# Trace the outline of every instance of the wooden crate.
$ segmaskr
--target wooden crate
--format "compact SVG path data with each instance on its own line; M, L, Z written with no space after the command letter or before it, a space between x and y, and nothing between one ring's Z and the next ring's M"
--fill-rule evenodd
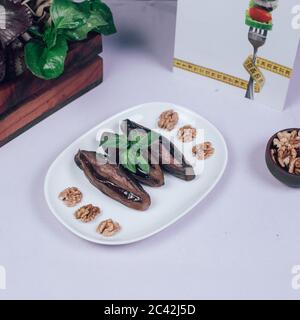
M97 55L102 52L102 39L100 35L92 35L85 41L71 44L69 50L64 74L57 79L48 81L37 78L27 71L20 77L13 81L0 84L0 147L37 123L101 83L103 79L103 63L102 58Z

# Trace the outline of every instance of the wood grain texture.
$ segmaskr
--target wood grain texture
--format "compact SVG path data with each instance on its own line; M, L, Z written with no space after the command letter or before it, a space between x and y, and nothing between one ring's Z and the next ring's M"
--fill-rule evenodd
M26 102L55 86L57 82L57 79L48 81L40 79L34 76L27 70L22 76L14 80L0 84L0 116L5 115L13 111L19 107L19 105ZM63 76L68 73L73 71L74 68L79 68L98 54L102 52L102 39L100 35L92 34L87 40L80 42L70 44L69 51L65 66L65 72Z
M51 82L51 86L48 86L46 91L40 92L29 100L21 105L12 112L5 115L0 118L0 147L26 130L64 106L73 100L90 90L102 82L103 78L103 63L102 59L96 55L94 58L79 67L74 68L65 73L63 76Z

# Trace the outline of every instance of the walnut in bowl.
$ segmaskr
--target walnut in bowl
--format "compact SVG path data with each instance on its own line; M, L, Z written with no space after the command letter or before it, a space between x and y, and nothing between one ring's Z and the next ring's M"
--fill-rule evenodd
M288 129L278 132L271 137L267 145L265 157L267 166L270 171L274 177L283 183L290 187L300 188L300 128L291 128L293 129Z

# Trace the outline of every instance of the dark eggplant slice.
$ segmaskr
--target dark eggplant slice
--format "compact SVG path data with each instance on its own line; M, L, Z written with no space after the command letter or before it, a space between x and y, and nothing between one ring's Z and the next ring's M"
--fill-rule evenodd
M126 173L119 165L108 163L107 158L103 155L96 153L97 152L83 151L79 150L75 157L75 161L79 168L83 171L90 182L93 185L99 190L113 199L130 208L142 211L144 211L148 209L151 203L150 197L141 186L128 175Z
M154 157L158 157L161 165L163 169L172 175L177 177L186 181L190 181L195 179L195 173L193 168L186 160L184 156L173 143L166 138L164 136L160 135L158 140L151 145L151 151ZM124 133L129 134L130 131L135 130L140 130L146 133L152 132L150 129L143 126L128 119L122 121L121 128Z
M135 173L128 171L127 169L122 166L127 173L131 175L142 184L152 187L160 187L164 185L164 174L157 160L155 161L149 161L154 163L150 163L150 170L149 174L146 173L142 171L137 168L137 172ZM111 148L111 149L106 148L104 150L108 157L112 163L119 163L119 149L115 149ZM108 138L114 136L114 133L110 132L104 132L101 137L101 141L107 137ZM149 150L146 150L146 154L144 155L145 159L151 159L151 154Z

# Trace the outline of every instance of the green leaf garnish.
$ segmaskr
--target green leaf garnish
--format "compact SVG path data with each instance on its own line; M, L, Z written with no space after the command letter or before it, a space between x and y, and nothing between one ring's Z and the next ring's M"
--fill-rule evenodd
M152 132L150 132L143 136L137 144L137 146L141 149L145 149L152 145L155 141L159 139L159 134L156 133L151 131Z
M79 41L87 39L89 32L96 32L108 35L116 32L112 14L108 6L104 4L101 0L88 0L78 3L71 0L53 0L50 8L51 24L45 26L43 30L33 27L29 31L33 37L32 41L26 44L25 49L25 62L27 67L35 76L49 80L59 77L64 71L64 66L66 57L68 50L68 41Z
M159 138L159 134L154 132L144 133L138 130L133 130L130 134L128 139L125 135L120 135L116 134L104 137L101 141L99 146L105 148L121 149L120 160L120 164L131 172L136 173L137 169L138 169L144 173L149 174L151 168L148 160L144 158L142 151L148 148Z
M121 162L122 166L129 170L131 172L136 173L137 171L135 163L132 162L132 155L127 151L121 153Z
M147 160L141 155L137 157L138 165L138 166L141 170L143 172L147 174L150 172L150 166Z
M106 148L123 149L127 149L128 147L128 140L126 136L124 135L120 135L116 134L111 137L107 136L106 136L102 139L99 145L101 147Z

